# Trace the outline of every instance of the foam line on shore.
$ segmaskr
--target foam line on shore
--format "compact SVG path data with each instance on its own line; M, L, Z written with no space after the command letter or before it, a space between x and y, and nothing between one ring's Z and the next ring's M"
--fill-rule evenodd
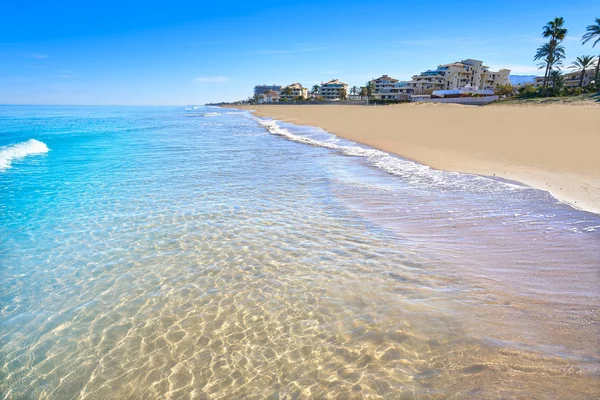
M348 156L363 157L373 166L393 175L400 177L408 183L418 187L468 191L477 193L502 192L529 189L528 187L476 175L438 170L422 164L404 159L376 149L342 145L331 142L318 140L308 137L294 134L288 129L281 127L276 120L251 117L273 134L281 136L296 142L329 149L336 151Z

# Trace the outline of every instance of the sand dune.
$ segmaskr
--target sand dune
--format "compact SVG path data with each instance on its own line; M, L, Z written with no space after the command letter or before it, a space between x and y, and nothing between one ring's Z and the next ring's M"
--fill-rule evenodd
M246 107L255 110L256 115L293 123L321 127L342 137L411 159L438 169L495 176L521 182L533 187L549 191L557 198L581 209L600 213L600 105L591 102L584 104L562 104L529 106L511 105L493 105L482 107L434 104L408 104L374 107L335 105L265 105Z

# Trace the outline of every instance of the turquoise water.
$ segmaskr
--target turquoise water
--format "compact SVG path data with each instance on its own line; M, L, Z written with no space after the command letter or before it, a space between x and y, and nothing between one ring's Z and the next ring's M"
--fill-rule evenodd
M244 112L216 108L0 106L0 398L304 398L543 397L587 398L599 395L600 357L600 216L572 209L544 192L489 178L438 171L346 141L318 129L260 120Z

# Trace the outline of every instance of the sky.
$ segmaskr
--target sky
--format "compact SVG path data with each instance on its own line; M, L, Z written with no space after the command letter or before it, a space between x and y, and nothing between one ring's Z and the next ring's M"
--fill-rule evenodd
M541 29L553 17L562 16L569 31L564 43L567 55L566 66L578 55L600 55L600 46L582 45L579 38L600 14L600 1L461 1L336 1L236 0L224 1L180 0L167 2L115 0L93 1L31 1L5 0L0 11L0 104L125 105L185 105L246 99L252 95L254 85L302 83L306 87L335 78L357 87L384 73L401 80L441 64L471 58L482 60L493 69L508 68L516 75L541 74L532 60L535 49L542 44Z

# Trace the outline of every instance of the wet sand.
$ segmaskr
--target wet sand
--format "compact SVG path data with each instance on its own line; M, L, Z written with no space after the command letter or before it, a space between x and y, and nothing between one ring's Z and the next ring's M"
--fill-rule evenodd
M347 139L414 160L437 169L501 177L547 191L560 200L580 209L600 214L600 133L600 104L590 102L583 104L524 105L493 105L484 107L432 104L406 104L391 106L373 107L338 105L259 105L245 107L254 110L256 115L303 125L318 126Z

